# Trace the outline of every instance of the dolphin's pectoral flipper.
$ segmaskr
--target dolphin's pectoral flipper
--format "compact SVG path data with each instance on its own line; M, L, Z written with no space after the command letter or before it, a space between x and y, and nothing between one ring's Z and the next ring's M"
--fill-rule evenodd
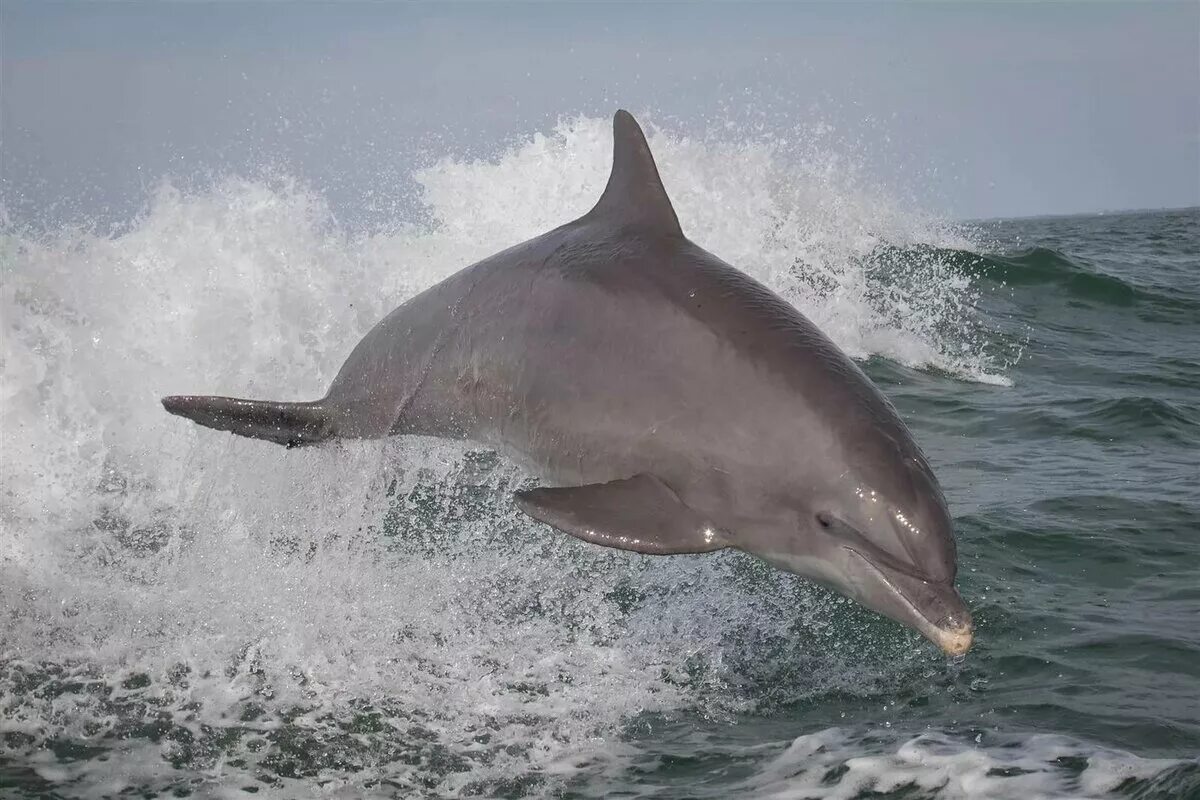
M573 487L539 488L517 492L514 497L518 507L531 517L591 543L653 555L700 553L718 550L728 545L721 532L694 510L685 505L667 485L653 475L641 474L628 479Z
M162 403L167 412L190 419L201 425L247 437L267 440L290 447L319 443L334 436L335 432L329 409L319 402L301 402L297 403L248 400L211 396L173 396L163 398Z

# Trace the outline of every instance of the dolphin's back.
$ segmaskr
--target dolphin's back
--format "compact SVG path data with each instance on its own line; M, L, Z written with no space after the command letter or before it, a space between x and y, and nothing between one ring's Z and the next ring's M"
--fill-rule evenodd
M689 240L630 225L616 225L586 218L553 232L505 261L481 265L456 315L454 335L445 342L415 405L431 418L453 407L463 425L457 435L490 443L560 483L595 483L649 471L681 483L750 464L765 477L794 475L793 465L810 459L816 468L824 455L844 445L881 449L878 464L894 464L894 453L924 461L893 407L848 357L790 303Z

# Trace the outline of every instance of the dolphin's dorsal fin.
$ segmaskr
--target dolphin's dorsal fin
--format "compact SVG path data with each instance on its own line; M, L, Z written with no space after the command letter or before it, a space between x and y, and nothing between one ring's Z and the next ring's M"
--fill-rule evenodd
M588 214L586 218L611 220L621 224L634 224L651 228L665 234L683 236L676 215L660 179L654 160L642 130L632 115L624 110L618 110L614 117L613 167L605 190L597 204Z

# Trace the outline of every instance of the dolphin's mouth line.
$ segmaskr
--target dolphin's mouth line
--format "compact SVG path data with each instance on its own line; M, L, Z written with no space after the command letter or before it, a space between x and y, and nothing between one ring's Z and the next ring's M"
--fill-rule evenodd
M937 631L942 631L946 630L913 603L909 597L892 581L888 577L884 571L869 557L854 547L847 545L842 545L846 550L862 559L868 566L904 603L910 609L923 621ZM913 575L924 582L931 583L928 579Z
M844 547L870 563L872 567L878 571L878 564L920 581L935 583L940 582L921 574L911 567L902 563L899 559L875 545L854 527L835 517L834 519L837 524L837 535L850 540L854 544L843 544ZM869 558L865 553L870 553Z
M943 627L931 619L919 608L912 601L871 559L853 547L844 545L845 549L861 559L894 593L900 600L914 614L917 630L931 640L947 654L953 657L963 656L969 649L973 641L973 627L969 624L961 625L957 628Z

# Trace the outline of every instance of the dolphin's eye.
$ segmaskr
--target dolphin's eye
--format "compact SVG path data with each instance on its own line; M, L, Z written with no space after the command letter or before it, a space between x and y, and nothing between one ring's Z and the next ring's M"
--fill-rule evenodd
M825 529L829 529L833 527L833 523L834 521L832 515L825 511L818 511L815 516L817 521L821 528Z

